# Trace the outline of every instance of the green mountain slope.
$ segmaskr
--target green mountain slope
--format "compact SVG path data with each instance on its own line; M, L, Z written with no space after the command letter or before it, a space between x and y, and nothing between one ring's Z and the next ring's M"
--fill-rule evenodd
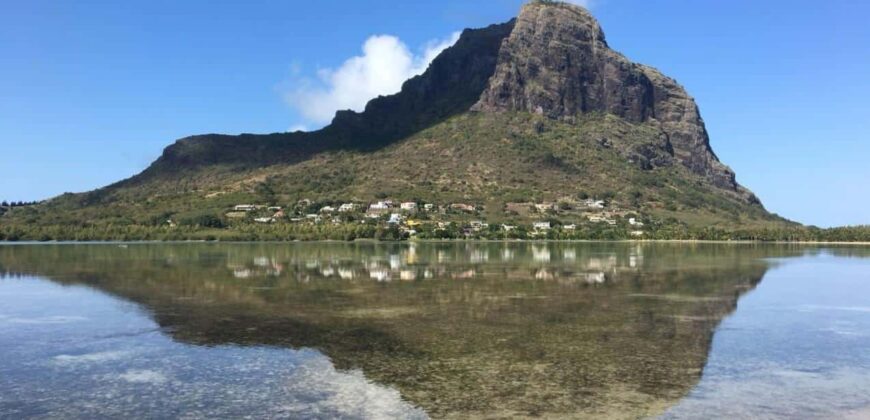
M91 192L63 196L0 216L0 227L60 226L64 227L139 226L145 228L191 220L201 227L234 226L252 219L230 220L227 215L236 204L279 205L302 215L318 210L313 204L368 203L381 199L430 203L442 206L463 202L483 211L464 216L494 223L528 224L543 219L565 224L589 221L589 213L581 211L581 200L588 197L606 199L610 217L633 215L642 220L694 227L713 227L730 230L791 227L795 225L767 212L751 192L737 183L734 173L715 156L696 103L677 82L646 66L633 63L607 45L601 27L584 8L554 2L534 1L524 6L518 18L503 24L464 32L456 44L437 57L424 74L408 80L398 94L373 99L363 112L340 111L330 125L316 132L229 136L212 134L185 138L166 148L162 156L140 175ZM518 211L519 203L556 203L553 211ZM448 211L426 219L463 221Z
M349 201L370 202L387 197L402 201L422 201L438 203L467 203L486 208L487 220L523 223L535 219L505 212L506 203L578 201L586 197L604 197L624 208L663 218L676 217L689 223L730 227L758 226L779 220L756 204L747 204L739 194L715 188L710 182L697 177L681 165L661 161L659 167L649 168L647 150L655 148L660 140L655 127L630 123L611 115L587 115L570 124L527 113L469 113L456 116L388 146L373 151L345 150L322 152L296 164L277 164L245 169L229 164L202 166L185 171L184 177L160 177L145 183L123 184L93 193L60 197L38 212L40 223L61 224L83 221L147 224L161 217L200 211L220 215L236 203L286 204L305 199L325 203Z

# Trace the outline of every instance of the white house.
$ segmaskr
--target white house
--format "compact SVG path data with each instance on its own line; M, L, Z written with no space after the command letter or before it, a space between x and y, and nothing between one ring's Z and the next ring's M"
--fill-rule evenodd
M590 222L595 223L601 223L606 221L606 218L602 216L596 215L590 215L588 218Z
M551 226L550 222L535 222L533 226L535 230L548 230L552 227Z
M401 214L397 213L392 213L387 223L390 224L399 224L402 222L403 218Z
M343 213L352 212L357 210L359 206L357 204L353 203L346 203L341 205L338 209L338 211Z
M369 211L384 211L389 209L391 207L388 203L383 201L379 201L379 202L374 203L369 206Z
M633 226L644 226L644 224L636 219L636 218L631 217L633 218L629 218L629 224Z
M334 207L330 206L324 206L326 207L322 207L320 210L321 213L331 213L335 211L336 210Z
M428 212L430 212L434 210L435 208L434 204L430 203L427 203L423 205L423 209Z
M275 220L270 217L262 217L260 218L255 218L254 221L258 223L271 223Z
M508 232L512 231L516 229L516 226L504 224L501 225L503 226L501 226L504 231Z
M237 211L246 211L244 212L253 211L259 209L261 206L245 204L240 204L242 205L238 205L234 206L234 210Z
M409 211L413 211L417 209L417 203L415 202L404 202L400 204L401 211L402 210Z
M605 207L605 201L603 200L588 199L583 203L589 208L593 208L600 209Z
M488 224L481 221L471 221L469 224L471 228L475 231L479 231L483 229L488 228Z
M563 229L567 231L572 231L576 230L576 225L574 224L570 224L569 225L565 225L564 224Z
M545 212L551 210L555 210L556 206L552 203L543 203L541 204L534 204L534 207L540 212Z

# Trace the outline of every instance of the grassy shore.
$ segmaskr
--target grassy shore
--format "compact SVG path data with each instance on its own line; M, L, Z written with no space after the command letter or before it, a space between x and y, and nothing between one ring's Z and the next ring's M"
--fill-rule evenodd
M395 227L368 225L253 225L247 224L220 228L193 226L180 226L176 227L135 225L69 226L0 225L0 240L9 242L28 241L46 242L51 241L206 241L239 242L353 241L362 240L389 241L466 241L470 240L565 241L626 241L739 242L769 242L823 244L843 244L847 243L870 244L870 227L864 226L825 229L799 226L790 228L730 230L715 228L695 228L682 225L647 226L641 238L631 236L631 227L615 226L584 226L572 231L557 229L541 232L518 230L508 232L498 229L476 231L450 230L423 230L412 236Z

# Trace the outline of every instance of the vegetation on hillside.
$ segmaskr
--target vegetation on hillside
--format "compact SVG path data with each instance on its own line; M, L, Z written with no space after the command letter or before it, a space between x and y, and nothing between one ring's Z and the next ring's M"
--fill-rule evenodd
M585 213L570 210L574 202L589 197L606 199L611 210L634 214L647 222L642 239L778 240L837 241L869 240L866 227L831 229L805 228L768 213L764 208L706 183L677 164L650 168L637 151L660 140L653 127L628 123L610 115L587 115L570 124L523 113L486 114L473 113L454 117L380 150L325 152L303 162L251 169L232 165L201 166L184 176L161 178L138 184L114 186L83 194L68 194L40 204L10 209L0 219L0 240L302 240L407 239L408 233L381 223L360 223L362 216L339 223L292 223L286 220L265 225L227 217L233 206L243 203L280 206L300 214L315 212L320 206L351 202L366 203L386 198L402 201L472 204L483 210L475 214L438 216L417 228L416 239L637 239L624 221L614 226L587 223ZM560 211L526 214L508 210L508 203L556 203ZM531 224L537 221L552 221L552 231L534 233ZM478 232L466 228L470 220L483 220L491 226ZM451 228L435 229L435 219L452 221ZM518 226L513 232L499 228L503 224ZM306 208L293 208L300 200L309 203ZM578 225L573 231L560 228L567 224Z

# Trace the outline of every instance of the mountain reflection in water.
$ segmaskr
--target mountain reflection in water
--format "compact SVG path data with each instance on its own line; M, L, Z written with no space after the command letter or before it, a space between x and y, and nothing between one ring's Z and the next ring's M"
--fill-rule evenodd
M362 244L140 244L0 246L0 273L42 277L63 285L85 285L140 305L172 340L193 346L269 346L322 351L339 371L361 371L367 379L398 390L402 398L434 417L503 416L597 416L638 417L659 415L686 395L699 382L718 323L735 309L738 299L760 282L774 259L804 254L807 249L794 246L701 244L687 245L609 243L460 243Z

